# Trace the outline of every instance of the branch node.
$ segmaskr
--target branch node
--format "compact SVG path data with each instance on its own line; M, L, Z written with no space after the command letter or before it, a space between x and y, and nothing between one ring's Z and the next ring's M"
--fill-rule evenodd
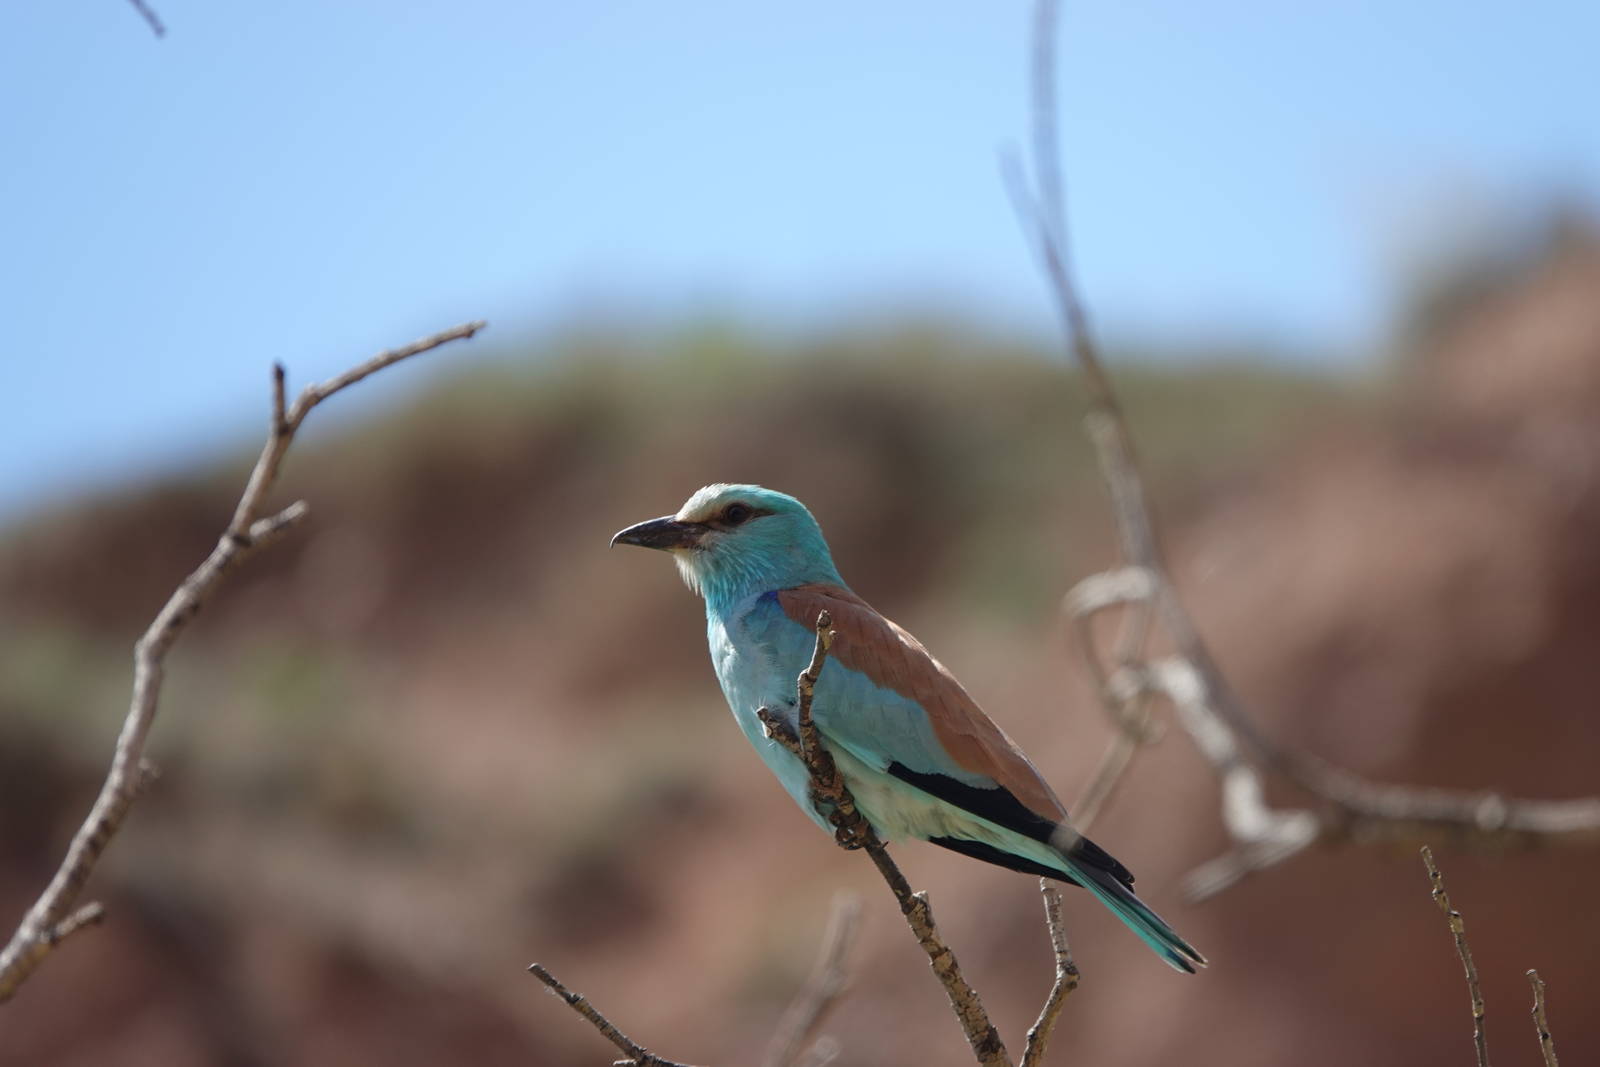
M50 928L44 935L43 941L52 947L79 930L92 925L97 925L104 919L104 907L98 902L91 902Z

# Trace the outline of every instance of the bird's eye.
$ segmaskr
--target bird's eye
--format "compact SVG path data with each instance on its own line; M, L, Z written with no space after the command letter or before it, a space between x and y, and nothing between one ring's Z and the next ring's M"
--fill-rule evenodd
M741 503L733 503L726 508L723 514L724 521L730 525L738 525L748 520L752 514L752 510L748 505Z

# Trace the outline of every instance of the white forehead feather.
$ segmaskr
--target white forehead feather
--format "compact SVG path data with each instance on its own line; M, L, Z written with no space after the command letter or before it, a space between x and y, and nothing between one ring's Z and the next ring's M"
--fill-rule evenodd
M726 483L716 483L704 487L693 494L684 504L673 518L682 522L705 522L718 512L726 502L725 495L734 487Z

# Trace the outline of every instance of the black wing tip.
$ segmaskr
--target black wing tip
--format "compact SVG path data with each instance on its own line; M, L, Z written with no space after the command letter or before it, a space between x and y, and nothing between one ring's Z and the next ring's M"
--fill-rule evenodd
M1127 889L1132 890L1136 878L1129 869L1092 840L1078 833L1064 822L1055 828L1049 843L1074 863L1108 875Z

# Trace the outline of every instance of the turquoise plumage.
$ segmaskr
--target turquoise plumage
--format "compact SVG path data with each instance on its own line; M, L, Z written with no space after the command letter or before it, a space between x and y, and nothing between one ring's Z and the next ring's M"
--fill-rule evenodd
M828 820L810 803L807 772L799 760L766 733L756 711L763 707L795 724L795 676L811 657L815 621L822 610L830 612L837 635L816 687L812 715L863 814L885 840L917 838L1002 866L1084 886L1173 968L1191 973L1206 960L1132 892L1133 876L1111 856L1074 830L1059 799L1016 746L983 712L956 680L915 638L865 604L840 579L818 523L796 498L757 486L717 484L696 492L677 513L619 531L612 541L671 552L685 581L705 599L708 641L717 677L740 728L791 796L825 830Z

